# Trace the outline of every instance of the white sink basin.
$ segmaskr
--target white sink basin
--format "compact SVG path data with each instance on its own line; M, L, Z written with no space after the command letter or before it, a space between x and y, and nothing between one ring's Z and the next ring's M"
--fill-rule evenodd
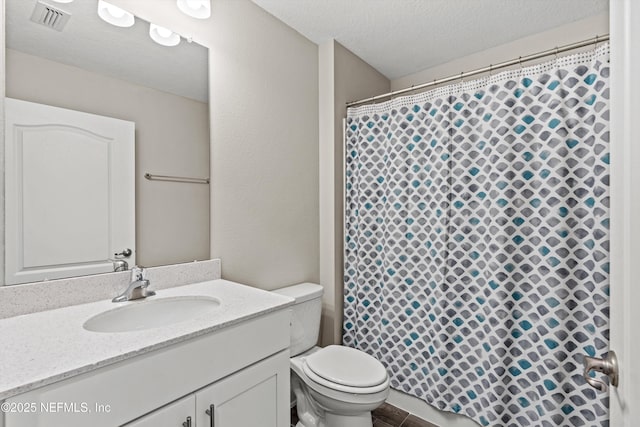
M195 318L213 311L220 306L220 301L216 298L200 296L187 296L183 297L176 297L137 301L127 305L103 312L92 317L83 324L83 329L94 332L123 332L136 331L166 326Z

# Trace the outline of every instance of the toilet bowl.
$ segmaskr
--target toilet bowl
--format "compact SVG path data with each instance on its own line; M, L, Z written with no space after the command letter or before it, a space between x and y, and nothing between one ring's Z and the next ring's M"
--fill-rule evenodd
M389 395L389 378L382 364L372 357L360 351L350 348L338 346L330 346L325 348L315 347L301 355L291 358L292 388L296 397L299 422L298 427L372 427L371 411L380 406Z
M291 389L295 396L299 421L296 427L372 427L371 411L381 405L389 395L389 377L383 365L373 357L363 352L352 348L334 345L323 348L315 346L318 337L320 322L322 287L315 284L306 283L276 290L275 292L294 298L296 302L293 307L291 327Z

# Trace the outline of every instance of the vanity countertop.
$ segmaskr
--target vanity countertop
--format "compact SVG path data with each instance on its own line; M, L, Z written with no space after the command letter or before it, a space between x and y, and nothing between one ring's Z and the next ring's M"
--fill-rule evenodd
M143 300L115 304L108 300L67 307L9 318L0 320L0 338L2 349L0 356L0 400L4 399L130 358L137 356L224 328L255 317L285 308L293 304L294 299L220 279L161 290L152 299L181 296L209 296L221 300L220 307L205 315L170 325L145 330L113 333L91 332L83 329L84 322L98 313L129 304L144 304Z

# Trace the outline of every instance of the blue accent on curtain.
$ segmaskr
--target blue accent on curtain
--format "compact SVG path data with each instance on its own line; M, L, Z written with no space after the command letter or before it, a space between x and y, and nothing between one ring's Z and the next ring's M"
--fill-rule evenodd
M609 45L594 50L380 104L349 109L346 133L346 187L344 343L373 355L385 364L390 374L392 387L423 399L439 409L464 414L484 426L608 426L608 394L595 392L582 378L582 355L601 356L609 349Z

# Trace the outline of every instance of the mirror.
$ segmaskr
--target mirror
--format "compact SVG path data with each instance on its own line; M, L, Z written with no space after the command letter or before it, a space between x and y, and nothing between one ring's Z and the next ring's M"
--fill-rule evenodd
M20 283L103 272L85 268L89 263L98 261L110 271L125 262L146 267L209 259L209 156L208 49L181 37L178 46L162 46L150 38L150 24L137 17L130 28L110 25L98 16L98 0L84 0L62 3L31 0L6 0L6 90L8 98L25 101L36 108L55 107L65 115L68 110L133 124L132 133L135 144L128 157L117 161L112 149L103 150L108 167L94 166L92 155L73 145L75 136L59 132L45 111L44 123L56 132L19 153L31 153L30 168L39 172L37 178L27 175L27 167L15 167L17 156L8 156L5 163L14 169L6 184L6 195L11 193L11 179L16 178L38 190L34 191L25 185L23 196L8 198L5 208L8 222L13 216L15 221L5 225L5 244L18 233L25 243L6 253L6 269L9 275L9 262L21 261L23 270L34 270L27 261L45 265L47 273L3 280L1 284ZM131 243L113 243L118 239L100 232L87 232L82 220L98 218L109 233L136 224ZM135 207L127 214L105 214L100 199L108 207L114 198L122 196L130 185ZM102 198L95 196L96 191L82 179L55 174L74 168L85 169L111 192ZM63 218L76 229L61 232L56 217ZM192 180L146 179L144 175L196 178ZM116 169L128 162L133 165L130 179ZM88 208L78 215L78 209L68 210L77 201ZM52 148L50 142L58 139L68 145ZM103 240L112 245L109 251L95 243ZM92 236L86 249L81 236ZM6 137L5 152L11 151L7 146L11 138ZM62 23L64 28L50 28ZM28 108L20 113L29 115ZM58 187L60 194L51 192Z

